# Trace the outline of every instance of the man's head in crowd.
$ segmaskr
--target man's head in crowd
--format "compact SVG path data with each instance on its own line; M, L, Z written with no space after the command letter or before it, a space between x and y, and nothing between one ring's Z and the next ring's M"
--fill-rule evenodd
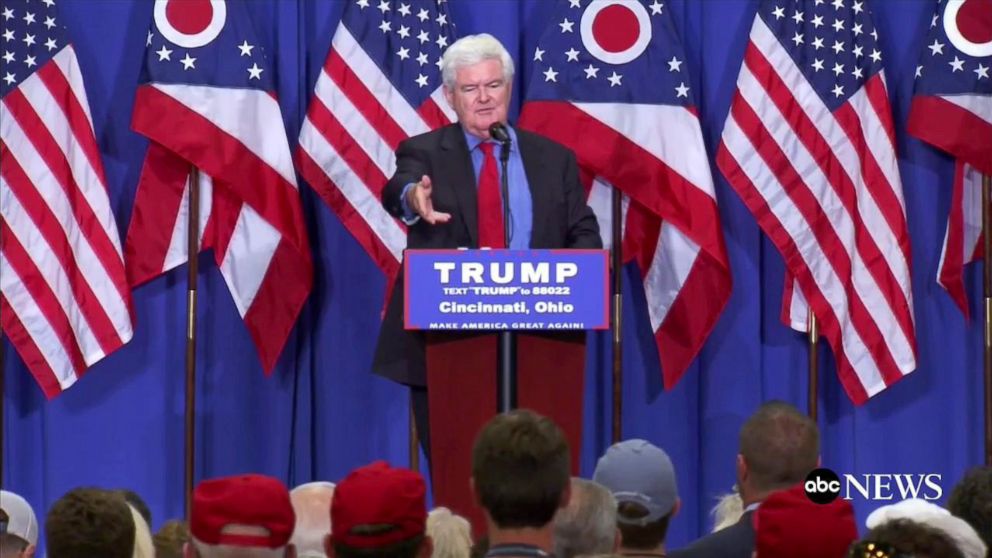
M737 478L744 506L763 500L770 492L786 489L804 480L810 471L819 465L819 432L816 423L793 406L779 401L772 401L764 404L746 421L740 432L737 462Z
M0 489L0 558L30 558L34 556L37 544L38 534L38 525L35 514L27 501L17 494Z
M334 558L429 558L433 549L432 541L426 534L426 485L422 476L410 470L392 467L381 461L354 470L336 487L330 510L332 528L331 535L327 537L325 547L328 556Z
M634 551L662 551L670 520L680 508L674 467L667 453L645 440L631 439L612 445L599 460L592 478L608 488L618 502L617 524L621 533L622 549Z
M191 537L187 526L183 521L177 520L170 520L163 524L158 531L153 537L156 558L182 558L185 544L190 541Z
M880 552L884 555L897 556L901 555L916 558L965 558L950 537L940 530L917 521L906 519L896 519L882 523L871 529L867 535L852 548L851 558L875 558Z
M806 558L838 558L843 556L853 541L859 538L852 505L847 500L837 499L828 504L818 504L808 498L801 483L792 488L772 493L761 504L755 513L754 521L755 531L755 549L757 558L789 558L795 556Z
M571 495L567 506L558 511L554 520L554 557L559 558L572 558L582 555L609 553L618 547L620 540L617 524L617 502L608 489L595 481L572 477L571 482Z
M247 474L202 481L194 490L190 520L191 544L186 544L186 558L295 558L295 549L289 541L295 525L295 516L286 487L278 479L256 474Z
M965 476L953 489L947 503L949 511L954 515L964 520L971 525L989 549L992 549L992 467L985 466L972 469Z
M77 488L68 492L53 505L47 515L44 528L47 553L48 558L76 558L84 556L107 558L132 558L135 539L135 526L129 506L120 495L104 490L92 488Z
M325 558L324 544L326 537L331 532L330 513L331 504L335 489L335 484L328 482L317 481L299 485L290 491L290 497L296 516L296 524L291 540L296 550L298 558Z
M531 411L520 410L496 416L487 423L476 438L472 455L472 485L475 496L490 523L490 537L494 539L492 529L540 529L549 526L557 510L568 504L570 475L569 450L567 442L560 428L552 421Z

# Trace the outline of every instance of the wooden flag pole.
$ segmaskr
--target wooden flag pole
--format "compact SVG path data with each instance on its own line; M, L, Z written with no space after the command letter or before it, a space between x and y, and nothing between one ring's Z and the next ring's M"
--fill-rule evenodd
M992 190L992 177L984 174L982 182L982 220L984 267L983 285L985 316L984 343L984 419L985 461L986 465L992 465L992 236L990 226L992 219L990 215L990 190Z
M408 424L409 436L409 446L408 450L409 454L408 460L410 469L415 472L420 472L419 443L419 436L416 424L413 402L413 396L411 391L409 402Z
M808 375L808 414L811 419L817 420L818 371L818 348L819 336L817 320L811 309L808 309L808 344L809 348Z
M193 166L189 176L189 197L187 219L187 272L187 327L186 348L185 421L185 517L189 520L191 511L194 477L195 455L195 379L196 357L196 328L199 236L199 170Z
M612 350L613 354L612 367L612 442L616 443L622 440L622 409L623 405L622 396L623 377L622 370L622 286L622 202L620 189L613 187L611 203L612 221L611 233L612 245L611 253L612 267Z
M0 489L3 489L4 469L5 439L5 415L6 407L5 384L5 336L0 332Z

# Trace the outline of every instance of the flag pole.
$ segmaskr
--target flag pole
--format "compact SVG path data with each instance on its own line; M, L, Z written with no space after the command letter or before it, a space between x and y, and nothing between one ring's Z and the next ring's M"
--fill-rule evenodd
M413 395L411 390L409 401L408 423L409 437L409 446L408 450L409 454L408 460L410 469L415 472L420 472L419 445L419 435L417 430L413 402Z
M199 239L199 170L193 165L189 177L189 198L187 218L187 327L186 346L185 423L185 516L188 521L191 512L195 458L194 436L195 432L195 378L196 356L196 317Z
M612 351L613 355L612 366L612 439L614 444L622 440L622 327L622 233L622 202L620 189L614 187L612 191L611 208L612 215L611 232L612 296Z
M808 375L808 416L815 421L817 417L818 372L818 346L819 336L817 320L811 309L808 309L808 344L809 348Z
M0 332L0 490L4 485L4 466L5 444L5 419L6 405L5 382L5 336Z
M984 269L983 285L985 314L984 347L984 425L985 447L985 465L992 465L992 234L990 234L992 219L990 215L990 199L992 187L992 176L985 174L982 180L982 218Z

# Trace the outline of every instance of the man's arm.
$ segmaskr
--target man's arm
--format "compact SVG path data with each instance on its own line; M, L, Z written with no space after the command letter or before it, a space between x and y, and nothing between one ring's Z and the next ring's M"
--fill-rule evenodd
M566 164L564 180L564 192L566 200L568 225L566 247L571 248L578 248L597 249L602 248L602 239L600 235L598 221L586 201L586 195L579 178L578 166L573 152L568 149L566 157Z
M382 203L385 209L393 216L401 219L405 218L404 211L403 194L406 187L421 180L422 176L430 174L429 166L425 156L410 146L409 141L402 141L396 153L396 170L383 190L382 195Z
M431 225L448 222L451 218L447 213L434 211L432 201L432 188L426 156L412 147L407 140L400 144L396 154L397 169L382 192L382 202L387 212L403 221L406 225L413 225L422 218Z

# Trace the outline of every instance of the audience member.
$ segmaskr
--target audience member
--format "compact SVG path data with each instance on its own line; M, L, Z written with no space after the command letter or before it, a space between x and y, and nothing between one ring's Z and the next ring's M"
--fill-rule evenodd
M264 475L248 474L201 481L194 490L190 518L191 541L185 545L185 558L294 558L295 550L289 541L295 524L295 516L286 487L278 480Z
M152 524L152 515L150 510L146 503L139 494L132 490L128 489L117 489L114 492L121 496L125 501L127 503L137 510L150 528Z
M894 519L883 523L871 529L863 539L853 545L848 556L852 558L965 558L961 552L947 535L938 529L910 519Z
M183 558L183 549L186 543L190 541L191 537L187 526L184 521L176 520L170 520L165 523L153 537L153 543L155 548L156 558Z
M844 558L851 543L859 538L853 508L847 500L837 499L828 504L815 503L808 499L801 483L792 488L774 493L767 497L756 511L754 521L756 535L755 558L788 558L799 556L806 558Z
M432 540L426 533L426 484L420 474L401 468L393 468L381 461L353 470L336 488L330 511L332 528L325 545L327 555L332 558L430 558L433 549Z
M76 488L67 493L54 503L47 515L44 527L46 547L48 558L72 558L89 557L112 558L131 558L135 547L135 526L130 509L121 496L106 490L91 488Z
M290 497L296 517L296 524L291 540L295 548L298 558L327 558L324 549L325 540L331 531L330 508L335 489L335 484L328 482L318 481L299 485L290 491Z
M717 498L717 503L711 511L714 522L712 533L731 526L739 521L744 512L744 507L739 493L736 486L732 491Z
M612 552L619 547L620 537L617 527L617 501L608 489L597 482L573 477L571 481L571 494L568 505L558 511L554 519L554 558L574 558L580 555L586 555Z
M470 558L473 544L472 540L470 523L463 517L452 513L448 508L439 507L430 511L427 518L426 531L433 543L433 549L432 558Z
M873 511L866 520L866 525L869 529L873 529L887 522L900 519L907 519L925 524L942 532L958 549L965 558L986 558L987 548L973 528L963 519L951 515L949 511L935 504L922 499L911 498L894 504L883 506Z
M17 494L4 490L0 490L0 558L30 558L34 556L38 537L38 524L33 510L26 500Z
M553 551L553 518L558 509L568 505L570 490L570 469L568 445L560 428L550 419L526 410L518 410L493 417L479 433L473 446L471 486L476 500L483 509L490 545L488 555L504 557L542 555Z
M786 489L803 481L810 471L819 465L819 434L817 424L793 406L783 402L773 401L764 404L747 420L740 431L736 470L737 482L745 511L734 525L707 535L688 546L671 554L672 558L750 558L754 549L755 533L752 521L753 514L763 500L775 491Z
M992 466L972 468L965 476L953 489L947 504L950 513L968 522L982 539L992 556Z
M155 558L156 556L149 525L135 506L127 503L128 508L130 512L135 531L135 538L132 558ZM124 497L118 491L118 496Z
M641 555L647 553L654 555L665 555L665 539L671 518L677 514L681 504L678 493L674 467L667 453L645 440L632 439L617 443L610 447L598 461L593 478L611 491L618 504L616 524L620 532L620 554Z

